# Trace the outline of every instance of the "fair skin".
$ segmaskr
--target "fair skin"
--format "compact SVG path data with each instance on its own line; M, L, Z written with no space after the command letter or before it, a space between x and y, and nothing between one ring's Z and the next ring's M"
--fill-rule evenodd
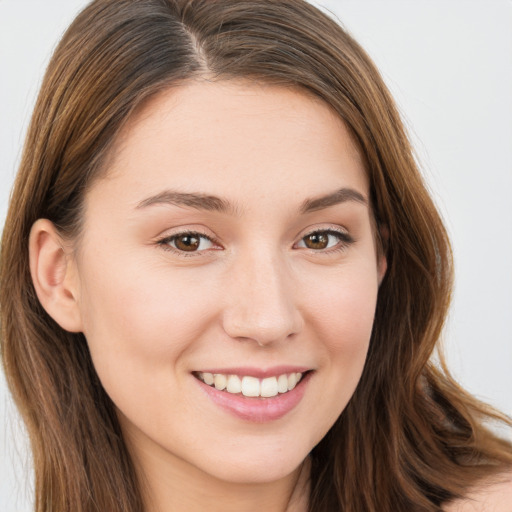
M99 379L115 404L130 453L143 483L148 512L240 511L299 512L307 510L308 453L320 441L346 406L361 376L369 343L379 285L386 271L386 260L378 252L368 197L368 183L361 158L341 120L323 103L295 90L238 82L197 81L165 92L152 99L124 128L105 177L95 181L86 196L82 235L76 241L63 241L49 221L40 219L32 229L30 241L31 271L38 296L46 310L66 330L84 332ZM246 396L254 388L235 389L237 384L256 383L259 393L268 384L271 396ZM274 389L284 373L290 391ZM229 375L234 388L223 389L222 379ZM213 386L208 384L208 374L217 375Z
M122 133L106 177L96 181L86 195L83 235L73 245L58 241L50 223L41 219L32 231L32 268L43 305L64 328L85 333L97 374L116 406L127 443L147 489L148 511L305 511L307 491L307 455L334 423L355 390L364 365L372 327L379 283L385 273L385 259L377 256L365 171L359 154L342 122L324 103L294 90L236 82L197 82L162 93L143 108ZM293 390L268 397L248 397L212 387L199 379L201 373L233 375L274 386L284 373L289 388L298 373L301 381Z

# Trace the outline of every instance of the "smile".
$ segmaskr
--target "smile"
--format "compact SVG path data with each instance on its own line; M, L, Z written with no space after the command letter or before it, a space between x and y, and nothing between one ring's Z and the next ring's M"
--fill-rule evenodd
M239 368L209 369L208 371L192 372L201 391L217 406L238 418L253 423L265 423L280 419L285 416L298 406L307 390L312 376L315 371L306 367L297 367L283 366L265 370L254 368Z
M230 375L218 373L199 372L195 374L197 378L206 384L218 390L233 394L240 394L246 397L257 397L268 398L277 396L279 394L284 394L294 389L303 377L303 373L298 372L286 373L276 376L269 377L261 379L253 376L248 376Z

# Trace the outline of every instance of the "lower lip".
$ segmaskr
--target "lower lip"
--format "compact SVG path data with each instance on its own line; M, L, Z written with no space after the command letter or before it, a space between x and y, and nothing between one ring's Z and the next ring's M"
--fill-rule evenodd
M213 387L208 385L196 378L195 379L202 389L214 403L235 416L243 420L255 423L264 423L280 419L295 408L301 400L305 392L311 373L307 373L300 381L294 389L286 393L280 394L274 397L262 398L254 397L246 397L240 394L233 394L226 391L220 391Z

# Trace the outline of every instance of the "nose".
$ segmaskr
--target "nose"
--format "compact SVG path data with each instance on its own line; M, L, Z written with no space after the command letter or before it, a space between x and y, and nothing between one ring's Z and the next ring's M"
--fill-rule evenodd
M296 285L289 269L278 257L266 254L253 254L235 264L230 273L230 284L225 290L227 302L223 312L223 323L224 331L232 338L243 340L252 340L260 346L267 346L288 339L302 330L303 320L297 305Z

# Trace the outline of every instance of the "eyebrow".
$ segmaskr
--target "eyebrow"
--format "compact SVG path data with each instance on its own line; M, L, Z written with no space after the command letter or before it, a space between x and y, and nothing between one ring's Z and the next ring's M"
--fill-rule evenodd
M136 209L142 209L153 205L166 204L188 207L193 209L238 214L239 208L234 204L220 197L198 193L184 193L171 190L165 190L165 191L145 199L136 205ZM339 204L351 201L367 205L368 201L361 193L354 189L350 188L342 188L334 192L314 198L306 199L302 204L300 208L300 213L303 214L327 208Z
M215 211L224 213L227 212L237 213L237 208L233 204L219 197L215 196L198 193L185 193L169 190L167 190L143 200L137 205L137 209L145 208L153 205L164 204L168 204L178 206L183 206L200 210Z
M354 201L365 205L369 204L367 200L361 193L354 189L350 188L342 188L334 192L326 195L325 195L310 199L306 199L302 204L300 211L303 214L327 208L332 206L350 201Z

